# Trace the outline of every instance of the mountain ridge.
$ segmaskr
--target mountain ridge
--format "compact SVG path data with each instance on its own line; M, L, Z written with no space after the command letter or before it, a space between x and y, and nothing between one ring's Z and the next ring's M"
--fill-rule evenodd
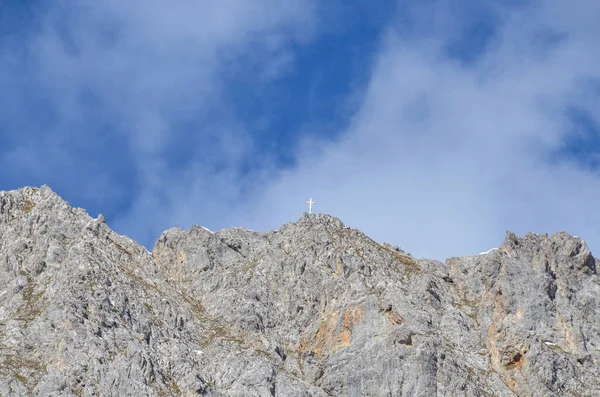
M450 258L443 262L414 257L389 244L379 244L360 231L345 226L339 219L323 214L307 214L275 231L256 232L238 227L213 232L195 225L187 231L175 227L162 233L151 252L138 243L111 230L101 215L94 219L82 209L73 208L47 187L0 192L0 372L1 395L203 395L207 396L456 395L593 395L600 390L597 370L600 353L600 288L595 259L583 240L565 234L516 236L509 231L501 246L484 254Z

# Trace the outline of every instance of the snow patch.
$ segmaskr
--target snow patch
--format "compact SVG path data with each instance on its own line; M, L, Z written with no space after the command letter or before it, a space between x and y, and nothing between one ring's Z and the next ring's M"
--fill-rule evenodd
M479 253L478 255L483 255L488 254L496 250L498 250L498 248L493 248L489 250L484 252Z

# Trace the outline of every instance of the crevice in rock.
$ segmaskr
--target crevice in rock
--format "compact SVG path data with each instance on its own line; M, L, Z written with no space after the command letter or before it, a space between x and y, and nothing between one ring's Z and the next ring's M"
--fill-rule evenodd
M521 367L523 363L524 359L524 355L520 353L517 353L513 355L506 365L508 367Z

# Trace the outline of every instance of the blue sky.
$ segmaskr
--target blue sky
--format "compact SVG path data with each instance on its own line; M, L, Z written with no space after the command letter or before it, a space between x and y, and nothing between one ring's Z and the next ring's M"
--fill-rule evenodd
M598 202L600 198L599 150L600 51L595 43L600 31L594 18L600 11L595 1L478 1L472 0L380 1L374 5L359 1L179 0L168 4L157 0L103 1L58 0L53 2L0 0L0 190L47 184L73 205L86 208L92 216L103 212L112 228L151 247L163 229L201 224L214 230L235 225L263 231L299 218L309 197L318 201L315 209L338 217L380 241L391 241L416 255L437 258L476 253L501 244L507 228L520 234L565 231L584 237L593 250L600 250Z

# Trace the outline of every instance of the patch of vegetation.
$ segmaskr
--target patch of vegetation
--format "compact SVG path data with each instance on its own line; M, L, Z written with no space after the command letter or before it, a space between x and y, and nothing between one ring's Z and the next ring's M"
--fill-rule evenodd
M553 350L557 350L560 351L565 352L563 348L559 345L554 343L544 343L544 345Z
M42 376L46 371L46 366L41 363L41 362L24 358L24 357L12 354L5 354L2 361L0 361L0 373L13 377L26 386L31 394L39 382Z
M164 321L156 315L154 311L152 306L147 302L144 302L143 305L146 310L152 319L153 324L159 327L163 327L164 325Z
M84 390L82 386L81 385L77 385L73 390L73 392L76 396L80 397L83 396Z
M30 213L36 206L37 205L30 200L25 200L25 204L23 208L22 207L22 211L26 213Z
M147 287L158 291L158 289L156 285L155 284L148 281L134 273L132 270L127 267L123 265L119 265L119 267L128 277L134 281Z
M251 261L249 264L242 269L244 273L246 273L250 271L252 271L257 267L258 263L257 261Z
M181 295L185 302L189 304L197 319L204 323L205 322L210 322L214 320L209 316L207 314L201 302L197 299L193 297L184 294Z
M132 254L124 247L113 239L109 238L109 239L115 246L118 250L130 257L131 257Z
M262 356L266 358L267 360L271 360L272 358L271 354L270 353L266 351L261 349L257 349L256 352L257 353Z
M453 306L459 309L461 313L465 314L467 316L475 321L475 323L479 325L478 316L478 312L479 312L477 304L479 302L473 301L468 301L464 300L460 302L453 302Z
M200 301L195 298L185 294L182 294L182 298L189 304L196 317L206 329L204 336L204 341L201 346L204 350L216 340L237 344L239 349L247 350L252 348L253 344L245 337L235 332L228 326L224 324L216 318L208 314Z
M381 249L392 255L396 260L405 265L412 268L416 271L420 271L421 270L418 264L413 258L409 256L393 250L388 247L379 244L375 242L374 243L378 245L379 249Z
M472 319L478 324L477 318L477 314L476 312L473 312L469 313L465 313L466 315Z
M93 291L95 290L97 286L97 282L91 279L90 278L89 285L91 290Z
M25 321L27 325L32 321L43 311L43 307L41 307L38 303L45 292L45 290L35 292L36 285L33 279L29 276L27 276L27 285L23 288L22 293L22 298L25 304L18 310L17 315L17 320ZM20 274L23 275L21 270Z
M61 243L62 248L66 251L68 251L68 249L70 246L70 240L69 242L66 238L62 240Z
M169 389L170 395L178 396L179 395L183 395L178 385L173 378L170 370L169 369L169 373L163 375L163 377L164 385ZM169 395L165 393L164 395Z
M334 244L336 243L336 241L335 237L327 227L325 230Z

